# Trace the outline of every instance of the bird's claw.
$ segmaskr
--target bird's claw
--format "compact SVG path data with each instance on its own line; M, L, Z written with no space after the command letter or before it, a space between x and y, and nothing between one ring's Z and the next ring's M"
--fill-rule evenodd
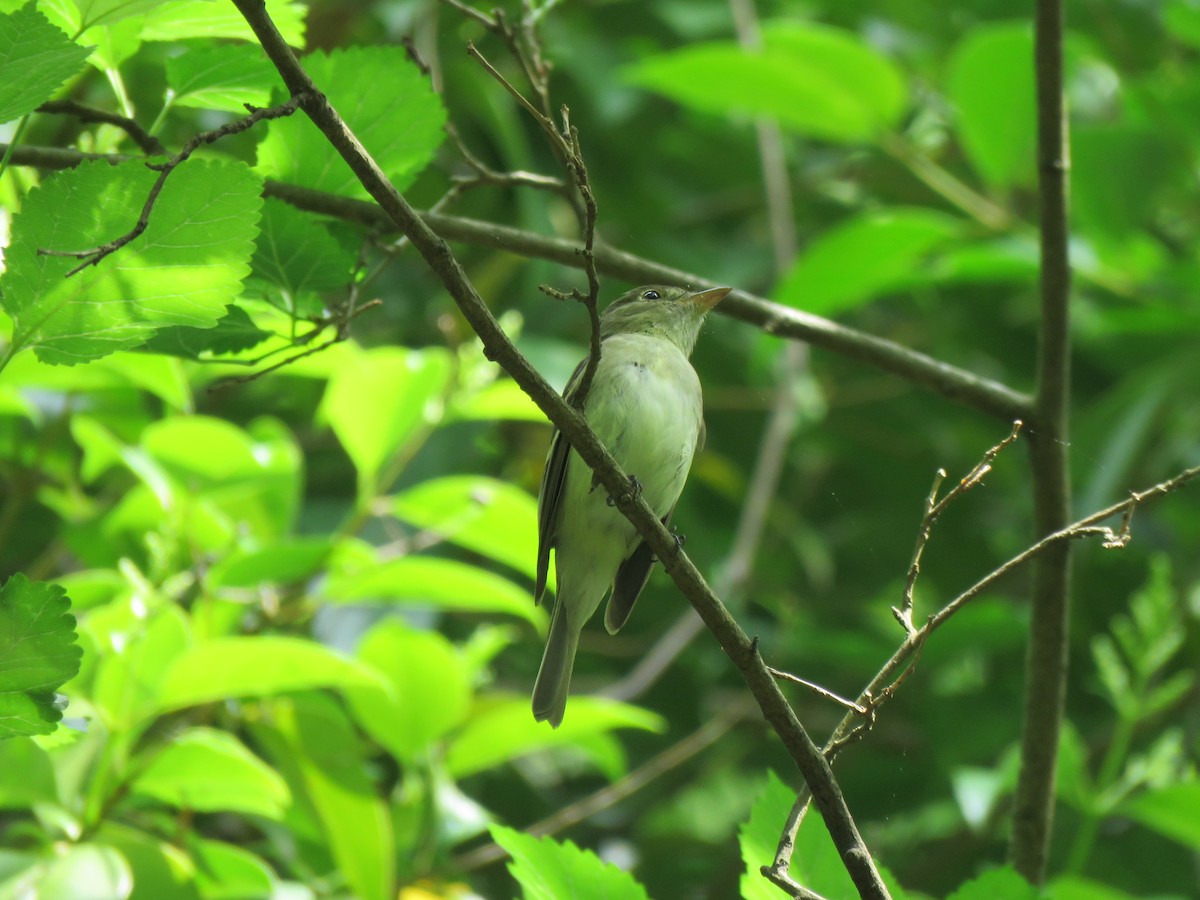
M673 538L675 545L674 553L677 555L682 549L686 541L686 535L679 533L673 526L670 530L671 537ZM652 562L660 562L659 558L656 556L652 556Z
M628 475L629 487L629 492L626 496L631 500L635 500L642 495L643 486L635 475ZM607 506L612 507L617 506L617 499L610 495L606 499Z

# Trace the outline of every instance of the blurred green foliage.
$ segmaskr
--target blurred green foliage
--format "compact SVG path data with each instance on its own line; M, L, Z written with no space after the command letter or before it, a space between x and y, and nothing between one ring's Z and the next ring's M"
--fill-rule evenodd
M701 634L630 704L603 697L687 610L667 578L656 576L622 634L585 633L566 720L558 732L534 724L527 707L546 617L531 605L537 485L550 430L533 405L489 363L429 270L395 238L259 197L264 177L354 197L361 191L307 120L293 116L220 140L171 175L142 238L67 280L79 260L36 253L95 247L133 227L155 176L136 160L54 171L9 163L0 176L0 224L7 236L0 296L0 612L0 858L0 896L211 897L449 897L558 896L714 897L779 895L762 878L798 780L715 643ZM740 50L728 0L535 2L556 102L570 105L600 206L599 234L620 248L829 317L1024 390L1032 384L1038 320L1032 28L1012 5L762 0L762 53ZM1076 512L1084 514L1195 464L1200 455L1197 154L1200 14L1191 0L1114 4L1068 3L1075 325L1071 455ZM1200 524L1193 488L1137 512L1129 548L1077 547L1072 663L1049 896L1065 898L1196 895ZM729 600L771 664L853 696L902 639L893 619L933 472L963 475L1010 426L835 355L814 351L788 385L798 415L748 580ZM1032 897L1003 862L1022 704L1027 575L1018 571L945 625L868 736L839 757L836 774L896 896ZM138 119L173 153L192 137L282 93L231 3L0 2L0 128L17 145L137 155L124 130L33 110L55 96ZM463 50L470 39L519 87L521 71L479 23L433 1L271 3L266 7L376 158L417 206L434 205L468 168L442 123L491 169L564 175L531 120ZM714 315L694 357L706 391L708 442L674 517L693 559L714 582L724 575L780 375L780 341ZM938 522L917 585L918 619L1032 542L1028 468L1018 445ZM583 276L502 248L457 247L465 267L519 347L560 388L587 345L585 311L539 294L536 285L581 286ZM552 192L487 186L459 190L446 212L573 238L572 211ZM800 252L778 272L763 195L756 116L781 126ZM672 746L686 753L629 796L544 841L516 832L623 778ZM793 875L831 898L850 895L816 813L808 814ZM814 737L828 733L842 709L788 687ZM494 840L513 856L511 874L478 847ZM46 634L6 629L49 609ZM326 347L354 304L351 339ZM231 381L324 346L256 380Z

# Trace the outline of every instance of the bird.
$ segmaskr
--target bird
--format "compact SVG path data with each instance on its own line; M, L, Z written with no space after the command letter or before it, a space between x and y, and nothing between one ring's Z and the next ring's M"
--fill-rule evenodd
M704 441L701 384L689 360L706 314L730 292L728 286L695 291L674 286L648 285L631 290L608 305L600 319L600 358L584 403L584 417L657 517L667 526L688 476L694 454ZM532 695L533 716L557 729L563 720L581 630L608 595L604 624L610 635L622 628L648 579L655 558L636 530L593 480L592 473L557 429L552 437L539 492L538 539L534 600L539 605L546 591L550 551L555 551L557 586L546 645ZM563 397L570 403L578 392L588 359L583 359L569 380Z

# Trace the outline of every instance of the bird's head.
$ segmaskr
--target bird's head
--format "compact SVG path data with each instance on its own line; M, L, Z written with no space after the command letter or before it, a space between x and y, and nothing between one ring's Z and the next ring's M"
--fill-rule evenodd
M601 318L601 339L620 334L642 334L667 338L676 344L685 355L690 355L705 315L730 292L731 288L723 287L695 291L673 286L647 285L635 289L614 300L605 310Z

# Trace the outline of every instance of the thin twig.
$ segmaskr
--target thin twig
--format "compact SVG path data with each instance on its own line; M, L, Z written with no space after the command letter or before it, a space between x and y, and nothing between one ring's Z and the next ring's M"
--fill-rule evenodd
M124 130L128 137L135 142L144 153L150 156L166 155L166 150L158 138L146 131L141 125L131 118L103 110L99 110L71 100L53 100L42 103L36 110L38 112L73 116L83 122L109 124Z
M447 122L445 129L468 166L474 171L475 175L453 175L451 179L454 185L461 191L481 186L502 187L527 187L551 192L561 196L569 190L567 185L563 180L542 174L517 170L505 172L499 172L491 168L474 154L466 145L458 131L451 123Z
M834 692L817 684L790 673L768 665L768 669L773 676L802 686L816 694L860 715L867 715L869 711L868 707L842 697Z
M595 258L597 206L584 160L578 130L571 124L569 107L561 107L561 131L549 115L548 71L540 55L534 27L530 24L530 9L526 6L524 39L520 39L504 19L500 9L494 12L492 29L505 38L511 52L520 64L541 105L541 110L500 73L472 43L468 43L468 53L529 112L545 134L553 151L567 170L578 193L578 203L573 195L567 195L580 219L583 247L577 251L582 260L588 283L587 295L580 297L588 313L590 328L590 348L584 370L572 394L572 402L578 410L583 411L601 355L599 300L600 287Z
M162 164L146 163L147 167L159 172L158 177L150 190L134 228L127 233L102 245L84 250L70 251L41 248L37 251L38 255L78 258L84 262L67 272L65 277L70 277L90 266L95 266L102 260L139 237L147 229L152 210L170 174L201 146L213 143L227 136L244 131L261 121L289 116L300 106L303 98L294 96L285 103L269 108L255 108L247 104L250 115L215 129L197 135L187 142L181 151Z
M978 463L939 502L938 493L947 473L943 468L938 470L930 493L926 501L925 508L907 575L900 608L892 607L892 613L904 628L907 634L912 635L916 630L912 623L913 599L916 582L919 576L922 556L932 534L933 526L948 506L961 495L975 486L989 473L996 458L1001 451L1016 440L1024 423L1019 419L1014 421L1010 434L986 452Z
M298 346L312 341L320 333L332 324L335 328L335 332L328 340L282 360L265 368L246 375L228 377L209 386L208 391L213 392L255 381L270 373L290 365L302 359L323 351L344 340L349 336L349 323L365 312L382 307L382 300L374 299L359 306L349 303L338 315L318 321L315 328L294 342L292 346ZM275 349L270 355L281 352ZM259 361L268 357L264 355Z

